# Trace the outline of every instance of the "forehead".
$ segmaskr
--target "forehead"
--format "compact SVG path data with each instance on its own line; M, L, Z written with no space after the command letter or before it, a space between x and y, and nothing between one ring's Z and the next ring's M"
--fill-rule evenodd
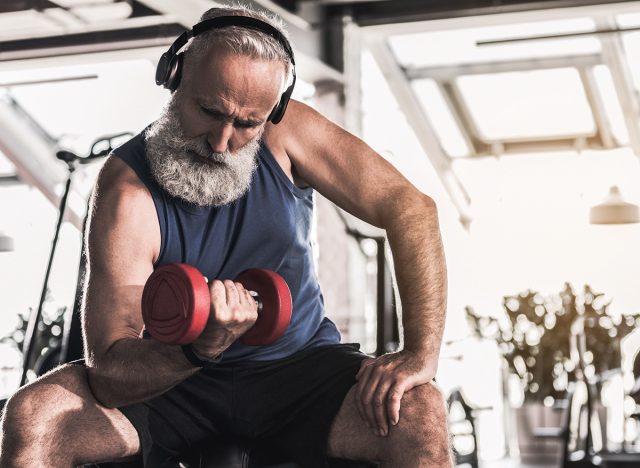
M270 110L278 99L284 87L285 73L285 67L281 62L255 59L247 56L220 52L214 50L205 55L193 68L194 72L188 81L188 87L191 93L198 99L212 105L217 105L258 109L263 108Z

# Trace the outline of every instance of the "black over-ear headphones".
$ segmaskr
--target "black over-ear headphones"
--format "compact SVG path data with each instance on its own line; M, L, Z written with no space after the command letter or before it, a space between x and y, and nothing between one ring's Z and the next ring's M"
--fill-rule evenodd
M176 91L180 82L184 57L184 53L179 52L191 38L210 30L233 26L256 30L265 33L279 42L283 47L288 55L292 65L292 83L282 94L279 101L269 115L268 120L275 124L279 123L283 117L290 99L296 82L295 63L293 51L288 41L280 31L271 25L255 18L244 16L221 16L214 18L208 19L194 25L192 29L182 33L161 57L158 63L156 71L156 83L172 91Z

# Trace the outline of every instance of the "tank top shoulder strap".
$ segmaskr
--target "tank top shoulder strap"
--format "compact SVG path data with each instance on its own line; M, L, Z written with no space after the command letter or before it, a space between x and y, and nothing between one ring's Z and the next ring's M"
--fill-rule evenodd
M113 151L113 154L125 162L136 174L146 186L150 188L155 185L146 157L145 130L129 140L121 146L117 148Z

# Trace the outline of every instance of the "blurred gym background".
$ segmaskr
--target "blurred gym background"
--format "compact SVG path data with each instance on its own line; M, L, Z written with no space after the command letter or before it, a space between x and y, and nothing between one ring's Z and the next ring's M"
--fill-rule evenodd
M459 465L492 467L531 466L640 466L636 377L634 362L640 339L635 327L640 310L640 100L640 2L485 0L255 0L242 3L279 14L286 24L296 54L298 82L293 98L306 102L363 139L438 204L449 273L448 316L438 380L450 400L451 429ZM154 84L154 69L160 54L214 2L205 0L1 0L0 5L0 338L0 396L7 397L18 387L24 369L29 380L66 357L78 343L73 332L83 225L89 195L108 149L141 130L158 115L169 94ZM316 244L318 271L329 315L340 327L344 341L358 341L372 355L402 347L392 267L383 232L354 219L317 195ZM32 348L27 364L23 363L26 347Z

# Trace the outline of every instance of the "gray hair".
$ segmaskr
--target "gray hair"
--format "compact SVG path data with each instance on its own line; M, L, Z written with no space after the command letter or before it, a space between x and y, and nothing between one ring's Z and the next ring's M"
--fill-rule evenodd
M183 78L190 76L192 69L203 59L213 46L220 46L234 54L247 56L253 59L269 61L279 61L283 63L288 78L290 79L293 65L287 52L278 40L267 34L257 30L236 26L230 26L222 28L210 30L195 37L189 44L186 49ZM260 20L274 27L288 40L288 35L280 18L262 11L254 10L241 6L218 6L208 10L201 16L200 21L223 16L246 16Z

